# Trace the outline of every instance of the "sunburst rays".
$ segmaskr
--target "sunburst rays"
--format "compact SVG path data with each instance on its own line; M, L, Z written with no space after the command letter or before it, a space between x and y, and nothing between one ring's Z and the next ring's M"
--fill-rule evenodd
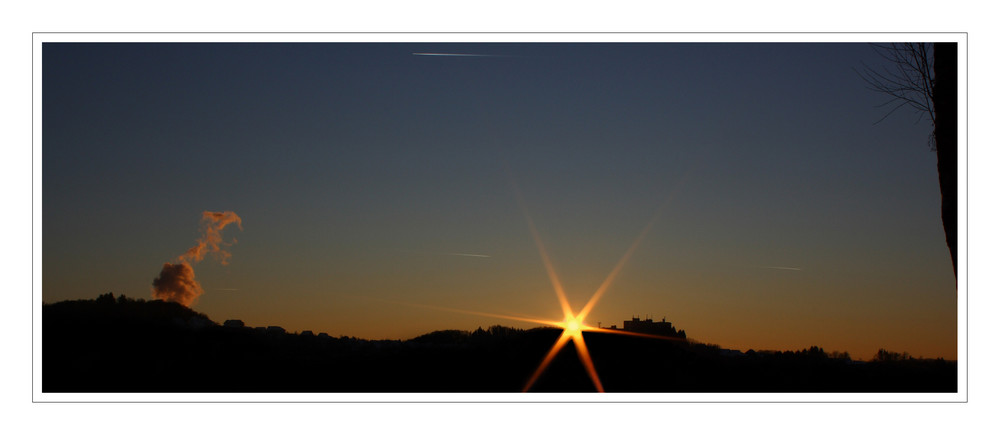
M691 171L684 175L657 210L605 279L578 313L574 313L565 291L535 224L528 211L515 179L508 170L509 179L516 196L518 205L524 216L564 316L563 321L557 321L474 311L413 304L423 307L482 316L522 321L560 328L562 332L527 381L522 391L526 392L530 390L561 351L569 342L573 342L578 357L598 393L605 391L583 336L583 332L594 333L606 333L665 340L685 341L685 339L613 329L597 328L586 325L585 321L600 299L607 291L664 210L669 205L683 181L690 175Z
M563 312L564 320L556 325L564 330L528 380L522 391L529 391L534 384L568 342L573 341L580 361L598 392L605 392L583 336L583 332L604 332L658 338L669 338L618 330L595 328L586 325L585 320L600 299L610 287L619 273L649 232L653 225L674 197L681 183L676 184L666 199L657 209L653 216L602 283L580 311L575 314L570 305L564 289L554 268L536 227L528 211L515 179L508 170L508 175L520 208L528 224L529 228ZM690 172L681 179L686 179Z

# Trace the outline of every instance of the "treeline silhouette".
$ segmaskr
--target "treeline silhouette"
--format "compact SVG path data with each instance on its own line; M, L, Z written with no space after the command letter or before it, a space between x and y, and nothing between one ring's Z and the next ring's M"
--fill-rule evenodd
M186 307L172 302L135 300L109 293L92 300L67 301L42 305L42 391L48 392L519 392L562 331L552 328L518 329L497 325L472 331L448 330L431 332L409 340L371 340L306 333L287 333L279 329L223 326ZM795 351L728 351L715 345L608 334L584 333L590 353L607 392L957 392L957 367L955 361L917 359L883 349L869 362L852 361L847 353L828 353L817 347ZM534 392L591 392L594 387L571 346L566 346L532 388Z

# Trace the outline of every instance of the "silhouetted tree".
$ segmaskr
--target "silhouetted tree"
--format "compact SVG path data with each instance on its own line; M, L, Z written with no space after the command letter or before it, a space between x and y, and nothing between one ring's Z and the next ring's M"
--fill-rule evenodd
M933 131L929 138L929 145L937 152L939 181L942 203L942 222L953 265L953 271L957 277L957 117L957 43L911 43L873 44L874 50L891 64L880 71L866 66L864 72L860 74L870 88L891 97L884 105L895 105L879 122L900 108L909 107L917 112L921 118L926 114L931 120Z
M893 362L906 360L910 358L909 354L905 352L903 354L897 353L899 352L888 351L884 349L879 349L875 356L874 356L872 360L878 362Z
M848 352L844 351L846 352L832 351L834 352L831 352L829 357L833 359L837 359L850 360L851 358Z
M827 354L822 348L815 346L811 346L808 350L804 350L803 353L807 356L813 358L827 358Z
M115 302L115 298L113 294L114 293L109 292L109 293L99 295L96 299L97 304L98 303L105 304L114 304Z

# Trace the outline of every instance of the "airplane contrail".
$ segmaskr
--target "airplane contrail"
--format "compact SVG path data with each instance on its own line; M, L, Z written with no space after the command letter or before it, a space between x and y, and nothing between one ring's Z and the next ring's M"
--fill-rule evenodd
M415 52L411 55L418 56L430 56L453 57L505 57L501 55L480 54L470 53L444 53L422 52Z
M413 254L428 255L434 255L457 256L467 257L488 258L493 258L489 255L469 253L442 252L435 252L421 251L405 249L397 249L394 251Z

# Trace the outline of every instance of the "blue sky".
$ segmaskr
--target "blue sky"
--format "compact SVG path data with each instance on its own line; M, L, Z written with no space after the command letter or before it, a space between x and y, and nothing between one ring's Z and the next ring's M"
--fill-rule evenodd
M243 219L243 231L227 227L224 239L237 238L228 267L208 260L194 267L205 293L194 307L218 321L238 317L249 323L374 338L407 338L436 329L466 329L508 322L413 306L417 304L550 318L560 313L522 211L531 215L575 306L582 306L671 193L673 197L590 318L608 325L635 316L666 317L696 339L735 348L799 348L816 345L867 359L879 346L926 356L956 357L955 283L941 226L935 155L926 147L930 124L903 110L881 122L883 96L867 89L854 70L881 62L866 44L420 44L48 44L43 45L43 301L90 298L107 291L147 298L157 270L194 244L202 211L234 211ZM464 53L490 56L419 56L412 53ZM519 208L510 178L519 185L526 210Z

